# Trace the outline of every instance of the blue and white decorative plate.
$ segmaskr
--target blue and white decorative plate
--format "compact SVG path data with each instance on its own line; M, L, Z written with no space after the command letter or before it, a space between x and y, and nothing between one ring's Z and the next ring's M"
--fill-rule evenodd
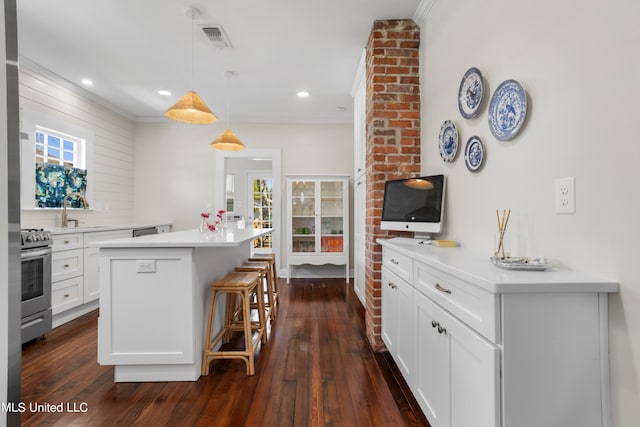
M525 120L527 109L527 96L522 86L516 80L506 80L499 85L492 96L489 108L488 118L490 131L497 140L506 141L514 138L517 134Z
M483 78L481 72L476 68L472 66L464 75L461 81L459 89L458 104L459 110L462 116L466 119L474 118L478 113L483 100L485 91Z
M464 158L465 158L465 163L469 171L473 172L477 172L483 164L484 156L484 148L482 143L480 139L476 136L472 136L466 143Z
M441 157L444 162L452 162L456 156L458 145L458 133L454 123L450 120L446 120L441 127L439 138L439 149Z

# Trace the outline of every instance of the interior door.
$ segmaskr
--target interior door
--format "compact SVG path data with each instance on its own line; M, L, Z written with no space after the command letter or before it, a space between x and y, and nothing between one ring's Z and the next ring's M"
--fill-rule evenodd
M248 172L247 177L248 213L248 226L255 229L268 228L273 228L273 180L270 172ZM270 233L254 240L252 248L254 253L268 253L273 251L273 244L272 233Z

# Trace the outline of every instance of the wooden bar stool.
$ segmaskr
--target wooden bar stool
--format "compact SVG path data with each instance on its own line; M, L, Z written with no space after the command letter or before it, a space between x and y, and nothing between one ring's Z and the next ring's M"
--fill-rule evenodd
M255 375L254 355L260 341L266 342L265 326L266 324L264 302L261 280L259 273L252 270L252 272L232 272L222 279L211 284L212 295L207 323L202 365L202 376L208 375L210 361L214 359L231 359L238 358L245 361L247 369L247 375ZM240 299L241 319L236 319L235 314L229 312L230 308L235 311L235 304L227 304L224 323L221 329L215 337L211 340L216 302L220 293L226 293L228 300L235 300L238 296ZM227 335L232 331L244 331L245 350L214 351L215 346ZM258 322L252 322L250 314L251 296L257 293ZM253 339L253 331L257 331L257 336Z
M240 272L249 272L253 271L258 272L262 281L266 284L263 288L263 299L265 294L267 298L265 305L265 318L268 317L273 321L275 320L275 314L273 309L275 305L271 270L269 262L263 261L247 261L240 266L236 267L235 271Z
M256 254L248 259L252 262L257 261L268 262L270 266L272 279L273 289L272 288L273 296L273 300L274 304L273 307L275 307L278 303L279 296L278 285L277 269L276 264L276 255L273 253L266 253L262 254Z

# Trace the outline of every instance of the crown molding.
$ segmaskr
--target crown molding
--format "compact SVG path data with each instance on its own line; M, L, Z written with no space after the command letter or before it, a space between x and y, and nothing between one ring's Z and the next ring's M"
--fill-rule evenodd
M437 0L420 0L420 3L414 14L412 19L413 19L415 23L419 26L425 21L432 7Z

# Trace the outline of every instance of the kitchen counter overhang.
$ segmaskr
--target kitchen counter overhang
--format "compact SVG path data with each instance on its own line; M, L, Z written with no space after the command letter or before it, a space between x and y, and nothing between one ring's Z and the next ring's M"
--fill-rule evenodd
M189 230L158 234L154 234L137 237L114 239L95 243L92 245L102 248L187 248L210 247L236 247L253 240L264 235L268 234L273 230L264 228L265 229L227 229L221 232L207 233L202 233L198 230Z

